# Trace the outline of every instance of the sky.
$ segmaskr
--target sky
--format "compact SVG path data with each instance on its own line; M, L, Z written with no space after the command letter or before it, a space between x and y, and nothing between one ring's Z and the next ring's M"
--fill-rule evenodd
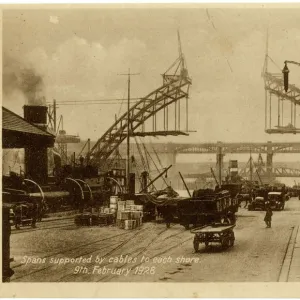
M3 105L17 113L22 115L22 106L28 102L26 93L19 87L20 83L18 75L22 69L31 69L43 82L42 93L48 103L55 99L59 102L75 100L111 99L127 97L127 78L118 74L129 71L140 74L131 78L131 98L143 97L162 85L162 75L178 56L177 30L180 31L182 48L192 82L189 101L189 129L193 131L189 136L169 137L153 139L154 142L232 142L299 141L297 135L269 135L264 132L265 124L265 101L264 84L261 74L266 53L267 27L269 31L269 55L274 62L269 62L269 71L280 73L285 60L300 61L300 9L293 9L245 8L206 8L202 4L192 8L144 8L140 5L129 9L124 5L118 8L74 9L44 10L7 10L3 12L3 69L4 82ZM64 129L70 134L79 134L82 139L90 138L95 141L112 125L115 117L125 110L125 105L96 105L58 106L58 115L64 115ZM290 66L290 82L300 85L300 67Z

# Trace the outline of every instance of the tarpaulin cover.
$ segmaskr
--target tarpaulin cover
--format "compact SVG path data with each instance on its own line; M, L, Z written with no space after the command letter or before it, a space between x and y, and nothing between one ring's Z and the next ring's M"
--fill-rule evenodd
M136 195L139 199L140 200L146 203L146 202L150 202L156 205L157 206L176 206L179 201L187 199L188 198L182 197L170 197L164 196L156 197L150 194L136 194Z

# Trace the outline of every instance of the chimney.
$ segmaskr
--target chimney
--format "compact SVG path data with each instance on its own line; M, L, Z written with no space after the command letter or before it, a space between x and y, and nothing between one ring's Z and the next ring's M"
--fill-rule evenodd
M25 105L24 108L24 119L29 122L37 126L43 130L46 130L47 128L47 115L48 107L46 106L37 106Z
M48 179L48 162L47 147L37 140L37 141L27 148L25 148L25 172L27 177L35 181L39 184L45 184ZM47 130L47 106L36 106L24 105L24 119L28 122L38 127L42 130Z

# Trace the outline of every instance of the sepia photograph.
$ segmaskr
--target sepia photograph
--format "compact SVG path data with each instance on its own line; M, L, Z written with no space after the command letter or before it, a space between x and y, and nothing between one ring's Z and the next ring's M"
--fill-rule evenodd
M300 6L232 5L120 4L109 5L99 4L92 7L7 7L2 10L2 281L5 286L15 283L183 283L257 283L300 282L300 108Z

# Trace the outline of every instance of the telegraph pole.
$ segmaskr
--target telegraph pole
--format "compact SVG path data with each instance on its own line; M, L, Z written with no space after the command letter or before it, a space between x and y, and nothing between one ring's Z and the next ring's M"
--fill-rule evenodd
M56 99L54 99L53 102L53 117L54 125L53 123L54 127L54 132L56 132L56 117L57 119L56 114Z
M129 186L130 168L130 139L131 129L130 110L130 92L131 76L134 75L139 75L139 73L130 73L130 69L129 69L127 74L118 74L128 76L128 92L127 111L127 161L126 176L126 180L127 192L129 193L130 188Z
M252 150L250 147L250 184L252 190L253 173L252 158Z

